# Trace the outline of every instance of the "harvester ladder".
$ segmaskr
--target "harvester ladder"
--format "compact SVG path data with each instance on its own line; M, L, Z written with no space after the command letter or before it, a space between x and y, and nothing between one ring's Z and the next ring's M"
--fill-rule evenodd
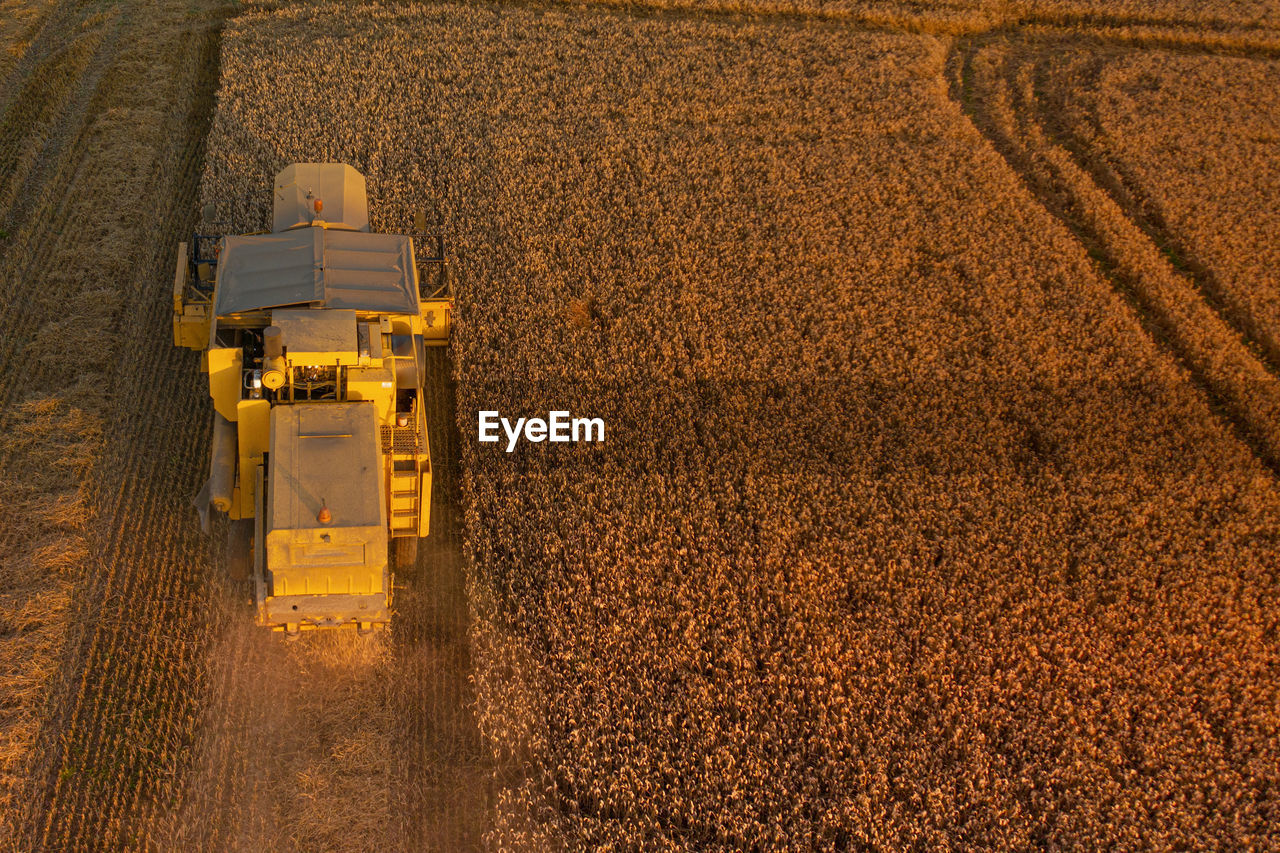
M390 528L392 535L417 535L420 509L420 479L416 453L397 453L393 452L390 457L390 474L389 478L390 492Z

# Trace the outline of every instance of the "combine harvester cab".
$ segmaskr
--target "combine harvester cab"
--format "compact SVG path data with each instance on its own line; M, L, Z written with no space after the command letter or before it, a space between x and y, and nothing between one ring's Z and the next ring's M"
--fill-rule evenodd
M449 344L451 308L440 237L428 234L438 252L421 262L433 272L425 289L412 236L369 233L364 177L343 164L294 164L275 179L273 232L220 238L211 256L203 251L210 238L197 236L180 247L173 299L175 344L200 351L214 407L210 476L195 502L207 531L212 511L229 515L228 565L233 577L252 579L259 624L290 633L321 627L377 628L390 621L393 569L408 570L416 559L416 543L429 530L432 469L423 395L424 347Z

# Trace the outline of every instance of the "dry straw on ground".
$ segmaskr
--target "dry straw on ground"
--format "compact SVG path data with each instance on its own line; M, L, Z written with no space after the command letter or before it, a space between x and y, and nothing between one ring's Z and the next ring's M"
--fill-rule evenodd
M163 281L173 273L170 251L194 202L190 177L197 164L201 79L207 79L215 3L3 4L0 38L7 53L0 66L0 301L0 849L73 849L143 843L145 819L169 797L196 695L194 652L208 628L193 603L200 578L202 545L187 533L186 495L193 479L183 461L200 455L205 426L192 417L195 388L176 389L176 355L168 344Z
M615 845L622 849L878 846L1266 847L1277 800L1268 780L1280 755L1276 711L1277 485L1059 222L1044 211L949 98L938 40L759 24L442 5L410 9L290 9L240 20L231 31L204 195L229 202L237 228L261 225L265 214L247 201L290 160L348 160L368 175L376 227L408 229L417 204L441 217L458 275L456 356L480 721L494 754L529 769L499 792L489 842L510 847ZM606 418L611 433L603 447L494 449L471 442L479 407L525 415L563 406Z

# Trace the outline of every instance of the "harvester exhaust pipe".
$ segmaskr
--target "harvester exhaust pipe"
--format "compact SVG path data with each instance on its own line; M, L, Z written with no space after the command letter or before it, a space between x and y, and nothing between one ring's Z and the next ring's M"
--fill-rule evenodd
M210 472L208 479L195 500L196 507L200 515L203 528L207 534L210 528L210 508L226 513L231 507L235 472L237 435L235 426L215 411L213 418L213 433L211 445Z
M278 326L272 325L265 328L263 333L264 355L270 359L277 359L283 357L283 340L282 329Z

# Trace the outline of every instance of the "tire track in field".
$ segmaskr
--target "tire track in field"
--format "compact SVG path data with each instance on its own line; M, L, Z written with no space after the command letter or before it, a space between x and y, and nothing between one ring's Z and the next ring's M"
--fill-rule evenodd
M76 252L76 243L92 232L95 219L110 214L104 198L104 210L88 210L76 186L90 179L86 167L89 136L104 105L103 76L115 57L122 23L119 12L102 31L90 33L42 61L0 122L0 221L8 235L0 241L0 327L12 330L0 342L0 429L6 428L4 415L26 376L20 365L32 340L32 330L66 312L67 308L57 296L74 297L74 293L46 293L53 257Z
M1225 289L1209 267L1198 261L1193 250L1183 242L1128 168L1099 148L1093 147L1073 124L1077 120L1085 122L1096 140L1106 135L1100 119L1093 108L1082 108L1068 102L1069 92L1054 90L1043 52L1036 60L1036 85L1039 122L1055 143L1071 154L1081 168L1089 173L1096 184L1103 189L1155 246L1174 259L1177 267L1195 286L1207 304L1221 317L1223 322L1234 329L1273 375L1280 376L1280 344L1274 332L1241 307L1233 307ZM1115 54L1095 55L1081 64L1082 75L1073 79L1085 91L1099 91L1100 77L1106 61Z
M23 58L56 4L53 0L0 0L0 67L0 87L8 80L10 72ZM0 111L4 108L0 102Z
M56 46L37 60L16 90L16 99L0 113L0 174L5 177L0 189L0 221L19 222L30 221L29 208L43 197L46 184L62 190L56 183L58 166L72 165L62 156L88 128L98 111L94 108L104 73L117 55L120 33L127 28L127 9L114 9L62 22L69 31L69 42Z
M997 35L957 42L947 61L950 96L1041 205L1076 236L1102 273L1133 311L1152 340L1171 354L1205 395L1213 411L1275 476L1280 476L1280 382L1251 349L1247 341L1206 302L1199 284L1172 267L1153 238L1129 217L1126 210L1043 128L1043 107L1037 97L1035 52L1006 36Z
M167 295L171 279L173 248L191 223L202 150L217 79L218 7L208 2L196 15L184 6L152 4L121 39L88 112L98 120L91 147L82 148L83 133L63 155L86 183L72 209L107 204L122 183L134 193L125 209L145 214L115 226L113 251L123 251L124 261L106 271L114 287L115 302L87 307L104 344L97 403L105 424L103 450L84 489L93 513L87 524L89 553L73 603L60 673L53 683L27 784L19 848L67 850L146 846L156 811L167 807L189 747L207 636L208 547L188 523L195 471L184 461L200 453L207 440L196 387L187 380L193 359L171 347ZM68 287L95 285L91 259L55 245L48 251L70 268ZM31 230L58 241L37 209ZM73 291L64 295L70 314L87 300ZM115 159L140 147L136 161ZM144 94L150 76L158 83Z
M25 80L31 76L35 68L51 53L66 45L68 34L79 29L84 10L92 0L45 0L46 9L36 12L25 26L13 27L17 19L0 23L0 37L6 40L5 48L10 51L12 59L0 60L0 116L5 115ZM40 5L40 0L28 5L28 14L31 6Z

